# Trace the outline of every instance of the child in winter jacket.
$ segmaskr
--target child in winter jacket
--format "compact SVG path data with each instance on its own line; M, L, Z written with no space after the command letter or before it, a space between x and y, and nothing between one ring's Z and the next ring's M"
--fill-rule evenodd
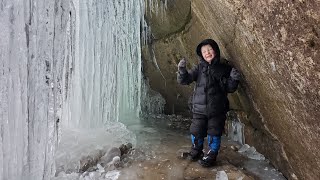
M182 59L178 65L178 72L177 79L179 84L188 85L194 81L196 82L192 99L192 110L193 116L192 123L190 127L191 138L192 146L191 150L188 154L188 159L195 161L199 159L199 163L203 166L208 167L214 165L220 147L222 132L223 132L226 118L226 114L229 109L229 104L227 94L236 91L239 82L240 76L239 72L234 68L220 62L220 51L217 43L211 39L205 39L196 47L196 52L200 59L200 63L189 71L186 68L186 60ZM207 136L209 151L204 157L203 150L204 138Z

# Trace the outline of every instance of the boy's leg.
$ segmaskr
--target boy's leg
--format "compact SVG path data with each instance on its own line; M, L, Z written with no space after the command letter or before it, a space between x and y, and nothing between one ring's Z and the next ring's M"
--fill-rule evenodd
M209 150L205 157L202 158L199 162L202 166L207 167L213 166L215 162L220 148L221 140L221 136L224 129L225 119L226 121L226 116L224 113L223 115L215 116L209 119L208 122L208 144Z
M204 138L200 137L196 137L195 135L191 134L191 138L192 146L190 152L188 154L187 159L192 160L190 161L195 161L203 157L204 153L203 155L203 148Z
M203 149L204 137L206 136L207 126L207 121L206 116L195 114L194 113L192 123L190 127L191 138L192 146L188 156L188 159L194 161L199 159L203 157Z

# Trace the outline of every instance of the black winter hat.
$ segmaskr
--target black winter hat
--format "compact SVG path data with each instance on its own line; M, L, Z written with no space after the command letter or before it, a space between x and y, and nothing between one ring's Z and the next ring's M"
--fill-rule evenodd
M211 46L214 50L216 54L215 60L216 59L218 59L219 61L220 57L220 50L218 44L212 39L206 39L204 40L197 46L196 51L197 55L203 59L201 51L201 47L205 45L211 45Z

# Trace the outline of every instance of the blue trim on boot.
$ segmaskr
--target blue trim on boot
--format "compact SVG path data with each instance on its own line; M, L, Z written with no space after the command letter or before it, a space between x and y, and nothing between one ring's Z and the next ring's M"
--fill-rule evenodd
M221 140L221 136L214 136L208 135L208 145L210 149L210 151L212 151L216 153L218 153L218 152L220 148Z
M202 149L204 141L204 138L196 138L192 133L191 136L192 146L196 148L201 148Z
M192 160L190 161L195 161L202 158L204 154L203 153L203 148L204 138L199 138L191 134L192 147L191 148L190 152L188 154L187 159Z

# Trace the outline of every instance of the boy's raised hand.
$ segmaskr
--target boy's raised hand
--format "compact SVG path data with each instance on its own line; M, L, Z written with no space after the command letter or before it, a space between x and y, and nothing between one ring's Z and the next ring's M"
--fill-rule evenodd
M182 58L178 64L178 68L179 72L184 73L186 72L186 59L184 58Z
M233 67L230 73L230 77L235 80L240 80L241 75L240 74L238 70L234 68Z

